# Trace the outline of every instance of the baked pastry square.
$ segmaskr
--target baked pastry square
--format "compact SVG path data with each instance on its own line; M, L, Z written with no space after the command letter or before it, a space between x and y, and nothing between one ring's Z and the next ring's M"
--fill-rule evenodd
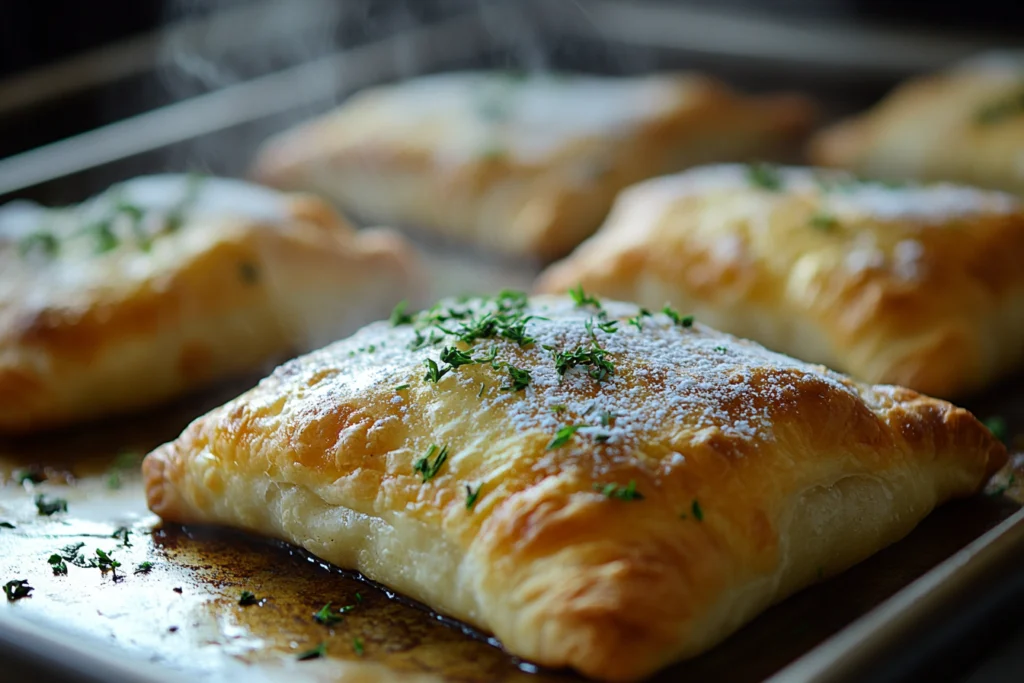
M29 202L13 202L0 208L0 432L26 432L150 405L221 378L256 370L294 350L305 351L346 335L389 310L417 281L414 255L398 235L379 231L355 232L320 199L278 192L233 180L170 175L139 178L117 186L80 206L50 210Z
M866 182L840 172L765 166L720 165L644 182L624 191L603 228L563 262L553 265L537 282L538 291L556 292L577 284L602 295L636 301L655 310L667 302L718 329L755 340L777 351L826 365L865 381L903 385L931 395L953 397L973 393L1020 365L1024 356L1024 274L1019 265L1024 255L1024 207L1011 195L945 184L924 186Z
M825 129L812 140L808 154L813 163L844 168L873 177L952 181L1024 194L1024 53L999 53L972 59L949 70L911 80L900 86L868 112Z
M333 112L270 140L260 152L253 172L259 180L275 186L316 191L336 200L342 208L374 223L405 226L495 251L550 259L564 254L597 228L620 189L641 179L701 163L774 157L796 146L811 124L813 106L795 94L747 98L708 78L687 72L630 78L575 75L527 75L504 72L458 72L422 77L361 92Z
M578 291L576 297L525 298L508 293L490 300L448 301L399 325L375 323L353 337L284 364L255 388L195 421L178 439L151 452L142 464L149 507L168 522L224 524L291 542L341 567L352 568L439 611L494 633L510 652L551 667L571 666L596 679L631 682L710 647L774 602L815 581L820 572L835 574L901 537L943 500L973 493L1005 458L1004 447L967 411L902 388L864 385L704 327L676 313L646 314L634 305L595 300Z

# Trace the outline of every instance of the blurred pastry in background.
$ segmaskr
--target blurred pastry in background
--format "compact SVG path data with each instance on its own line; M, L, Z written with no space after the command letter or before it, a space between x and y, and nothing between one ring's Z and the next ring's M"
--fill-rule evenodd
M254 175L260 181L284 188L317 191L335 200L345 210L368 222L408 227L505 254L551 259L567 253L600 225L619 189L644 178L707 162L777 157L798 148L814 117L814 106L802 96L789 94L747 97L707 77L686 73L623 77L497 72L456 72L422 77L360 92L334 112L268 140L255 162Z
M139 177L75 207L50 209L23 200L0 207L0 433L26 432L144 407L223 378L255 371L289 353L316 348L384 315L410 291L416 291L416 257L401 237L385 231L356 232L319 198L285 194L239 181L178 175Z
M1024 207L1014 195L948 184L902 186L862 180L844 172L756 165L716 165L646 181L622 192L605 225L575 252L543 273L535 288L542 292L559 292L581 283L587 292L634 301L657 311L666 303L708 325L759 342L776 351L826 365L871 383L900 384L934 396L961 396L974 392L1021 365L1024 358Z
M870 111L825 129L812 140L808 152L813 164L845 168L872 177L895 179L945 180L1024 194L1024 53L994 53L967 61L949 70L912 80L898 87Z

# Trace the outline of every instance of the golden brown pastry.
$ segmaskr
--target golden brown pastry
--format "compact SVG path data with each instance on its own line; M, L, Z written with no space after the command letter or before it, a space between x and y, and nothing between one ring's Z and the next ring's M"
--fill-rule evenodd
M747 98L708 78L688 73L626 78L567 75L519 75L501 72L462 72L423 77L358 93L338 110L269 141L259 155L254 171L257 178L278 187L317 190L368 221L417 228L458 241L512 254L552 258L565 253L596 229L620 188L647 177L701 163L778 156L804 135L812 119L811 103L795 95Z
M566 297L523 298L509 293L495 299L443 303L403 324L376 323L350 338L283 365L255 388L194 422L178 439L150 453L142 466L150 509L169 521L228 525L295 543L338 566L352 568L443 613L494 633L510 652L548 666L571 666L594 678L628 682L707 649L771 604L826 574L836 573L900 538L943 500L972 493L1005 459L1004 447L967 411L901 388L867 386L703 327L675 313L645 315L634 305L594 300L576 291L578 304Z
M577 284L602 295L636 301L655 310L667 302L713 327L757 341L774 350L845 372L865 381L903 385L931 395L958 396L978 390L1022 364L1024 357L1024 269L1024 207L1010 195L951 185L898 186L859 181L844 173L764 166L721 165L639 183L622 194L604 227L566 260L551 267L537 282L537 291L556 292Z
M0 433L34 430L150 405L214 380L254 370L292 350L307 350L333 340L382 315L409 291L415 279L414 256L398 235L376 230L357 234L318 198L283 194L238 181L169 175L137 178L79 206L66 209L47 209L24 201L0 207Z
M972 60L950 70L912 80L900 86L870 111L826 129L813 139L809 152L811 161L816 164L846 168L865 175L896 179L909 178L960 182L1024 194L1024 55L1005 54Z

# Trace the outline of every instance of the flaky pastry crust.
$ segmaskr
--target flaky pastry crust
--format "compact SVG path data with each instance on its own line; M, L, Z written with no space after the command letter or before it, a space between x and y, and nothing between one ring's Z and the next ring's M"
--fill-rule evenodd
M278 187L318 191L369 222L405 226L498 251L547 259L565 254L600 225L618 190L640 179L702 163L778 156L793 148L809 128L814 109L806 99L793 95L743 97L714 80L693 74L670 74L633 78L464 72L429 76L363 91L332 113L271 139L260 152L253 172L257 179Z
M857 180L847 174L807 169L721 165L640 183L622 194L603 228L569 257L541 275L537 291L556 292L578 283L597 293L660 308L666 301L708 324L810 362L822 363L866 381L903 385L931 395L951 397L974 393L1024 362L1024 274L1019 265L1024 252L1024 207L1010 195L950 185L896 186Z
M304 351L334 340L387 312L417 281L415 257L399 236L381 230L357 233L321 200L301 195L285 195L236 181L154 175L128 182L76 208L51 210L21 201L0 208L0 432L26 432L147 406L218 379L254 371L294 350Z
M813 138L809 147L809 158L815 164L849 169L864 175L884 178L952 181L1024 194L1024 54L992 54L967 62L949 70L913 79L901 85L869 111L825 129Z
M660 314L637 317L637 306L609 302L578 305L560 296L531 300L451 302L398 327L377 322L352 337L283 365L257 387L195 421L180 437L149 454L143 465L148 505L166 521L228 525L295 543L337 565L354 569L443 613L495 633L509 651L550 667L570 666L600 680L631 681L712 646L775 601L811 583L822 573L835 574L903 536L939 502L974 492L1005 459L1004 447L967 411L905 389L867 386L711 330Z

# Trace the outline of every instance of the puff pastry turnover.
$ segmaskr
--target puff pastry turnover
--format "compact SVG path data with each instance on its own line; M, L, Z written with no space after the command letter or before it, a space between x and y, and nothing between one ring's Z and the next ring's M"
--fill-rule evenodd
M721 165L640 183L622 194L604 227L566 260L551 267L536 284L540 291L556 292L578 283L600 294L636 301L653 309L668 302L716 328L757 341L777 351L846 372L864 381L899 384L933 395L950 397L972 393L1020 364L1024 355L1024 274L1019 265L1024 255L1024 207L1010 195L950 185L897 186L861 181L843 173L763 166Z
M814 138L808 151L815 164L847 168L862 174L880 177L954 181L1024 194L1024 54L1006 53L971 60L950 70L912 80L902 85L868 112L824 130Z
M677 314L643 315L635 305L595 301L577 293L580 306L565 297L503 297L441 305L400 326L377 322L352 337L283 365L248 393L196 420L178 439L148 454L143 466L149 506L167 521L229 525L295 543L342 567L353 568L450 616L493 632L509 651L548 666L572 666L595 679L631 681L713 645L772 603L814 581L819 572L836 573L907 534L938 502L975 491L1005 457L1004 447L965 410L900 388L864 385L697 325Z
M77 207L50 210L24 201L0 207L0 432L28 431L149 405L219 378L254 370L294 349L305 351L349 333L390 309L415 279L414 256L397 235L376 231L357 234L318 198L284 194L236 181L171 175L143 177L121 185Z
M253 171L258 179L273 185L319 191L368 221L407 226L506 253L550 258L562 255L596 229L619 189L639 179L701 163L775 156L792 146L807 131L813 113L809 102L798 96L743 97L711 79L686 73L627 78L568 75L522 75L500 72L459 72L425 77L360 92L336 111L267 142Z

